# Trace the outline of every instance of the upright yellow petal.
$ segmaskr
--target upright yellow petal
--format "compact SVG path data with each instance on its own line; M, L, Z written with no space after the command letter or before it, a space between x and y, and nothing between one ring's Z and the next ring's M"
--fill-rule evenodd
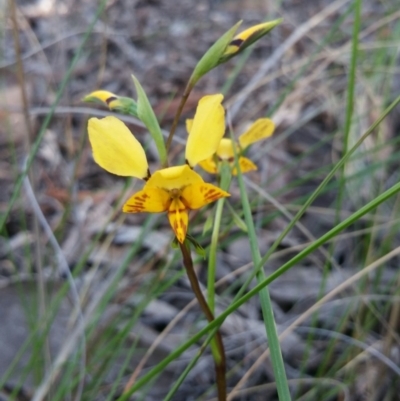
M182 201L178 199L173 199L169 208L168 212L168 216L170 224L179 242L182 243L184 242L186 236L188 224L188 213L186 208Z
M91 118L88 123L88 127L89 139L92 146L94 159L100 166L109 172L121 176L130 176L142 179L148 178L149 174L148 165L144 149L122 121L113 116L109 116L102 119Z
M272 135L274 131L275 127L274 122L267 118L263 118L255 121L253 125L243 134L239 138L239 142L240 146L244 149L251 144L260 140L268 137Z
M222 160L233 160L234 158L234 146L236 146L235 148L237 153L239 152L236 145L231 139L223 138L220 142L220 143L216 152L218 157Z
M181 195L184 202L189 209L198 209L223 197L228 197L231 195L229 193L211 184L207 183L203 183L199 184L195 184L185 187L182 191Z
M249 159L245 157L240 157L239 159L239 163L240 169L242 173L246 173L253 170L257 170L257 166ZM235 166L232 171L233 176L234 175L237 175L237 170Z
M161 189L155 188L148 188L138 192L128 199L128 200L123 207L123 212L128 213L134 213L145 212L154 213L165 212L168 208L171 202L169 193Z
M186 130L188 134L190 134L193 124L193 119L186 119Z
M220 94L204 96L199 102L187 142L185 156L189 165L193 167L201 161L211 157L216 151L225 131L225 119L224 121L225 112L221 103L223 99L223 95Z
M196 183L202 183L204 182L200 175L192 170L188 165L184 165L180 166L176 166L163 169L156 171L149 179L146 184L144 188L161 188L168 191L175 189L180 189L186 186Z
M199 162L199 166L207 172L211 174L217 174L218 170L217 165L214 160L214 157L211 157Z

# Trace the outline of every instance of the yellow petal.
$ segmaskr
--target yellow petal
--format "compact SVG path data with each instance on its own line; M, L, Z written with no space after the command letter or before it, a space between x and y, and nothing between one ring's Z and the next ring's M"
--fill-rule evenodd
M234 158L234 149L233 149L236 144L230 139L223 138L220 142L220 143L216 152L218 157L222 160L233 160ZM238 152L239 151L236 145L236 152Z
M188 134L190 134L193 124L193 119L186 119L186 130Z
M239 160L239 165L242 173L245 173L249 171L256 170L257 170L257 166L249 159L245 157L240 157ZM235 166L232 171L233 176L234 175L237 175L237 170Z
M225 131L225 122L224 120L225 112L221 103L224 97L220 94L204 96L199 102L187 142L186 149L186 159L189 165L193 167L201 161L211 157L216 151Z
M221 198L230 196L229 193L211 184L202 182L204 183L198 184L194 184L184 188L181 195L184 202L189 209L197 209L202 207Z
M100 101L108 105L114 100L118 99L118 96L108 91L103 90L99 90L91 93L87 95L83 98L83 101L89 102L94 101Z
M214 160L214 157L211 157L201 162L200 161L199 166L207 172L211 174L217 174L218 171L217 166L217 165Z
M123 207L123 212L128 213L137 213L142 212L157 213L167 211L171 201L169 194L165 191L161 189L155 188L149 188L138 192L131 197L125 204Z
M178 199L173 199L169 208L168 212L168 216L170 224L179 242L182 243L184 242L186 236L188 224L188 213L186 208L182 201Z
M143 179L147 178L149 174L148 165L144 149L122 121L113 116L109 116L102 119L91 118L88 123L88 127L89 139L92 145L94 160L103 168L111 173L122 176L130 176Z
M186 186L197 183L202 183L204 182L200 175L192 170L188 165L182 165L163 169L156 171L149 179L146 183L144 188L160 188L169 191L175 189L180 189Z
M251 27L243 31L234 37L224 52L224 56L228 56L236 53L240 50L242 50L250 45L266 34L283 20L280 19L276 20L262 23Z
M255 121L253 125L243 134L239 138L239 142L240 146L244 149L251 144L260 140L268 137L272 135L274 131L275 127L274 122L267 118L263 118Z

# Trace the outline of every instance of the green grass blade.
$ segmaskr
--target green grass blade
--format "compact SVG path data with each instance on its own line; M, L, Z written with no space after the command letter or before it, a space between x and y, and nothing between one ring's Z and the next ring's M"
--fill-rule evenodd
M287 380L283 359L276 327L273 309L268 288L265 286L259 293L261 308L271 354L271 360L275 377L279 399L281 401L290 401L291 397ZM234 146L233 148L235 155L235 161L242 205L245 221L247 226L250 246L254 268L256 272L255 275L258 283L262 283L266 277L263 268L258 268L261 260L261 254L258 246L257 235L252 215L252 212L245 185L238 161L238 155ZM231 130L231 138L234 140L233 134Z

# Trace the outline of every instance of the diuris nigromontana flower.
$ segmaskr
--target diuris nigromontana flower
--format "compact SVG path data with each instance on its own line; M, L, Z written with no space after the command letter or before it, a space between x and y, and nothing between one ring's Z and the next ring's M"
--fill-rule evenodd
M275 127L273 121L267 118L263 118L256 120L246 132L239 136L237 144L230 139L226 138L221 139L221 140L214 155L200 162L199 165L206 171L212 174L218 174L218 162L227 161L231 166L233 175L237 175L237 170L234 164L234 159L235 153L237 153L239 165L242 173L257 169L257 167L251 160L241 155L247 147L254 143L270 136L273 134ZM186 122L186 127L190 138L192 130L193 120L188 119Z
M106 106L112 111L130 115L138 118L137 109L137 104L135 100L131 98L119 96L111 92L104 90L97 90L87 95L82 99L84 102L88 102L104 104Z
M219 62L224 62L235 56L240 53L252 44L262 37L268 33L283 20L278 18L277 20L270 21L255 25L243 31L234 37L228 45L221 56Z
M170 224L179 242L183 243L186 237L188 224L188 210L198 209L220 198L230 196L227 192L211 184L205 182L199 174L192 170L195 165L209 158L215 153L224 134L224 110L221 104L224 96L217 94L203 97L199 102L192 125L191 134L187 142L185 156L187 164L157 170L154 174L150 173L146 155L142 146L129 130L124 123L115 117L109 116L102 119L90 118L88 125L89 140L92 146L94 159L101 167L111 173L122 176L132 176L146 181L143 189L132 196L123 207L123 211L127 213L147 212L152 213L167 212Z

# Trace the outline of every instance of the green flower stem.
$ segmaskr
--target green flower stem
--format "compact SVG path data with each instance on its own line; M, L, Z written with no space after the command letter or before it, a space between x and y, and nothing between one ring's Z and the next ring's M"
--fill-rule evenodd
M215 288L216 266L216 258L218 246L219 234L220 226L225 198L220 198L217 202L212 234L208 264L207 294L208 304L210 309L213 314L215 313ZM231 182L231 168L227 162L222 162L220 171L221 173L220 188L227 191ZM211 342L211 348L214 355L218 355L218 347L214 339Z
M352 224L357 221L363 216L400 191L400 183L398 183L371 201L311 244L258 284L238 300L230 305L227 309L185 343L179 347L168 356L155 367L137 381L128 392L120 397L117 401L127 401L132 394L165 369L166 366L181 355L185 351L213 329L219 327L228 316L235 312L238 308L244 304L257 294L264 288L321 246Z
M276 381L278 396L280 401L290 401L291 397L288 384L277 331L274 316L272 304L267 286L261 288L259 294L262 312L269 344L272 365ZM237 177L239 185L242 205L245 221L247 226L252 257L256 277L258 284L263 283L266 279L265 273L263 268L259 267L261 260L261 254L258 246L257 235L253 220L251 208L246 189L242 173L239 166L238 157L235 147L233 147L235 155L235 163L237 171Z
M179 105L173 121L169 135L167 139L166 146L166 147L167 154L171 145L172 141L174 135L184 106L189 96L191 91L196 83L196 81L194 81L190 80L187 85L183 94Z
M215 287L216 265L216 256L218 247L219 233L222 214L225 198L222 198L217 201L216 211L215 214L209 254L208 267L208 281L207 286L208 304L212 313L214 313L215 305ZM221 166L221 173L220 188L226 191L229 189L231 181L231 168L227 162L223 162Z
M201 308L210 324L215 320L214 316L209 307L206 300L203 295L195 272L193 267L193 263L190 250L185 244L180 244L179 243L183 258L183 262L187 272L190 283ZM218 330L212 341L214 341L218 351L218 353L213 353L215 365L217 389L218 389L218 401L226 401L226 364L225 353L221 334L219 330Z

